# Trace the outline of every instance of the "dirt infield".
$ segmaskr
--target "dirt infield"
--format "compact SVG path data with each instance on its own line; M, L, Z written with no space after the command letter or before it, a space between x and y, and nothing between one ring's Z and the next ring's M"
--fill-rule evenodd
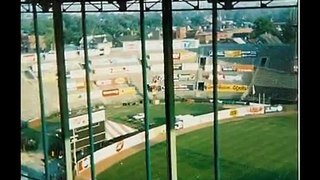
M140 144L135 146L129 149L123 151L111 157L107 158L100 162L96 164L95 168L96 170L96 174L98 174L104 171L109 168L113 165L130 156L140 151L145 149L145 147L144 142ZM296 111L286 111L288 112L283 112L277 113L258 115L252 116L248 116L237 118L223 120L219 122L219 124L224 123L242 120L246 119L250 119L260 117L280 116L289 114L296 113ZM208 123L207 123L195 126L177 131L177 135L185 134L193 131L207 127L212 126L212 122ZM78 180L90 180L91 178L91 174L90 169L86 169L86 170L79 174L75 179ZM150 145L152 146L156 144L166 140L166 135L164 134L162 134L158 136L150 141Z

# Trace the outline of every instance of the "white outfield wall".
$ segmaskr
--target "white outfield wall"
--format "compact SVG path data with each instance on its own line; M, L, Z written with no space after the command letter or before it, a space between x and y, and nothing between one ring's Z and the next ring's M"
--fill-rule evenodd
M115 155L120 152L142 143L144 143L145 137L145 132L140 132L140 133L117 142L111 145L99 150L94 153L94 158L95 164L105 159ZM264 114L264 106L258 105L249 106L226 110L222 110L218 112L218 116L219 120L245 116L247 115ZM185 115L185 120L183 115L178 118L183 121L183 128L191 127L194 126L207 123L213 121L213 113L206 114L197 116ZM86 169L90 168L90 156L88 156L78 161L78 173L80 173ZM165 125L164 125L154 128L149 131L149 136L150 140L161 134L165 134Z
M120 152L124 150L128 149L139 144L143 143L145 139L145 132L142 132L127 138L111 145L99 150L94 153L94 162L97 163L105 159L115 155ZM77 165L79 170L78 173L80 173L86 169L90 168L90 156L88 156L78 161ZM163 125L158 127L154 128L149 131L149 136L151 140L160 134L165 133L165 125Z

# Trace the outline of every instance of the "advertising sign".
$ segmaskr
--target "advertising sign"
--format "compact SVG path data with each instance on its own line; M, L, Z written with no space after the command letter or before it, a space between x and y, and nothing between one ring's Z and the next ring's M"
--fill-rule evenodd
M89 125L88 124L88 115L86 114L84 115L78 116L70 118L69 121L69 128L70 130L85 126ZM101 111L93 112L92 115L92 123L96 123L98 122L105 121L105 110L99 110Z
M184 39L182 40L173 40L173 49L194 49L199 47L199 40L197 39Z
M283 111L283 106L279 105L275 105L277 106L266 106L265 109L265 113L279 112Z
M241 54L241 50L231 50L227 51L224 51L224 54L226 58L238 58L242 57Z
M248 86L244 85L228 84L218 84L218 88L217 88L219 92L230 92L243 93L247 91L248 90ZM212 84L208 84L207 87L207 91L213 91L213 86Z
M119 95L119 89L111 89L107 90L102 90L102 96L112 96Z
M135 95L136 93L135 87L128 87L124 88L119 88L119 95Z
M241 54L242 57L256 57L257 56L257 52L255 51L242 51Z
M189 89L187 85L175 85L174 88L174 90L180 91L178 90L184 91L189 90Z
M241 93L239 92L243 93L247 91L248 90L248 86L244 85L228 84L219 84L218 87L218 91L223 92L237 92Z
M264 107L262 106L252 106L250 107L249 108L249 113L252 114L264 114Z
M232 72L236 71L236 68L231 66L221 66L221 70L224 72Z
M104 86L111 85L112 84L112 80L99 80L95 81L95 84L98 86Z
M237 72L253 72L254 70L254 65L241 64L237 64L234 66Z
M242 75L232 75L218 74L218 80L229 81L242 81ZM209 76L209 80L210 80L212 79L212 75L210 74L211 76Z
M230 111L229 115L232 117L236 117L238 113L237 110L238 109L234 109L230 110Z
M123 140L119 142L118 142L116 146L116 151L119 152L123 149L124 145L124 141Z
M174 64L173 67L174 70L182 70L182 64L180 63L178 64Z
M224 57L225 55L224 51L217 51L217 56L220 57ZM211 55L212 57L212 53L211 51Z

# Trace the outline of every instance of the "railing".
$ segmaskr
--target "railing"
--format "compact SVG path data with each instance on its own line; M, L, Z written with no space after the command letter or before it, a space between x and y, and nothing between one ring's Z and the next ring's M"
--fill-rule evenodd
M172 31L172 1L161 1L162 5L163 21L163 36L165 37L163 41L164 60L165 98L165 107L167 142L167 153L168 179L173 180L177 179L176 145L175 124L175 116L173 72L173 51L172 42L173 42ZM53 1L52 7L54 27L58 76L59 101L61 122L62 134L64 145L64 158L66 166L66 179L69 180L73 179L73 174L70 139L69 128L69 112L66 83L66 72L64 52L62 14L67 10L62 8L62 1ZM150 146L149 140L153 134L149 134L149 119L147 81L147 69L145 42L144 11L151 9L145 5L145 1L141 0L139 2L140 21L141 41L143 84L143 98L145 118L145 133L144 133L146 152L146 176L148 180L152 179L151 175ZM32 9L27 10L27 12L33 12L35 36L36 36L37 63L41 114L42 134L44 155L45 173L45 179L50 179L50 175L48 167L48 146L45 111L44 104L41 65L42 58L40 55L38 28L37 23L37 14L38 9L37 4L29 2L23 2L21 6L32 5ZM213 94L214 111L213 115L214 131L214 171L213 173L216 180L220 180L219 157L219 133L217 101L217 68L213 68L213 83L214 87ZM92 109L90 93L90 86L86 86L88 119L89 119L90 155L91 178L96 180L95 168L94 149L93 143L92 118ZM86 83L89 84L90 78L90 73L88 60L88 56L86 28L86 4L85 0L80 1L82 17L82 28L84 48ZM206 10L212 10L212 18L213 26L216 27L217 21L217 3L212 3L212 7ZM213 67L217 67L217 55L216 42L212 42ZM216 34L216 29L212 27L212 34ZM31 179L36 179L22 174L20 175ZM192 8L198 11L199 6L193 6L198 8ZM101 7L99 12L103 11Z

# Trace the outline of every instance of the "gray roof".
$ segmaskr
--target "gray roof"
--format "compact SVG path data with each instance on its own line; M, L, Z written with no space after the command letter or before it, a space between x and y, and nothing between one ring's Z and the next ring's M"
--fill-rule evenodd
M290 45L283 44L279 45L255 44L246 44L224 43L217 43L217 51L233 50L250 51L255 51L257 55L256 57L229 58L219 57L217 59L232 63L247 64L253 64L259 68L261 62L261 58L266 57L268 58L268 62L266 63L266 67L278 70L287 72L291 72L292 70L294 60L295 52L294 46ZM197 49L191 49L195 52L198 52L200 56L208 56L210 51L212 50L212 45L210 44L208 45L202 45Z
M283 44L279 38L271 34L267 33L263 34L261 34L257 39L258 43L260 41L263 43L271 45L279 45Z
M252 81L252 84L256 86L271 87L280 88L293 89L297 89L298 85L298 78L296 74L292 74L278 71L269 69L262 68L258 68L256 71L256 72Z

